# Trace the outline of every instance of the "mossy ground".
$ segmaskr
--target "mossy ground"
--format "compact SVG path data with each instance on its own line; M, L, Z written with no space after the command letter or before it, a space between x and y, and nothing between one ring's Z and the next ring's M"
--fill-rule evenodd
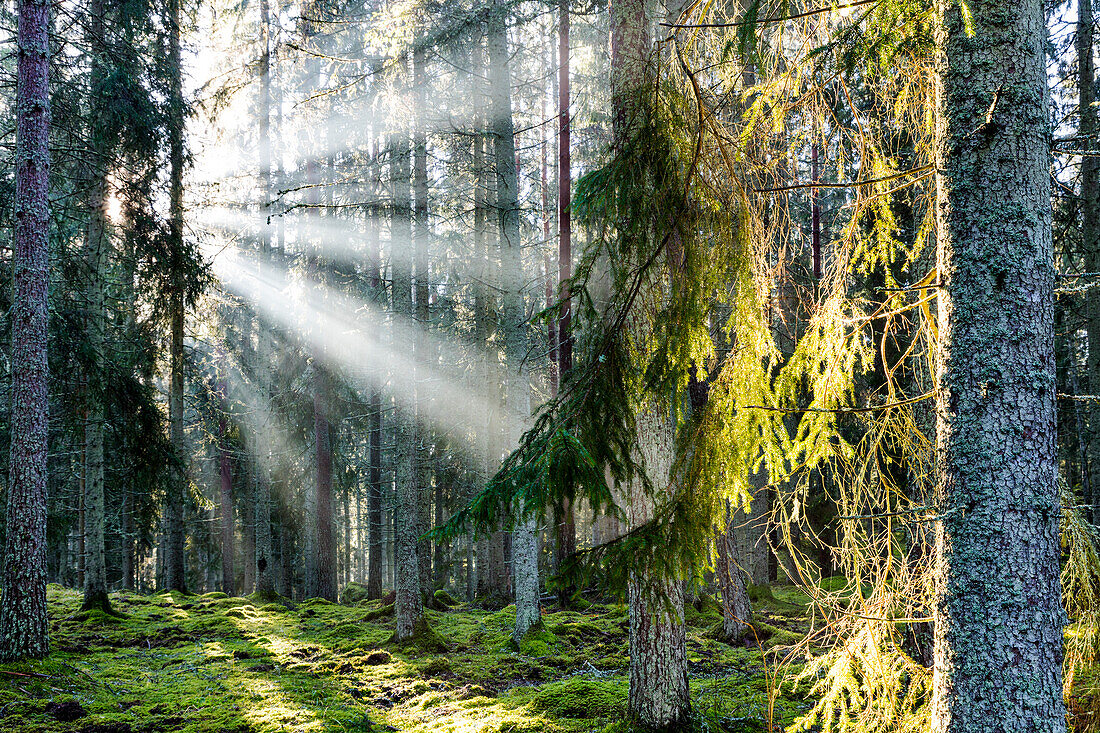
M379 602L340 605L314 598L292 606L213 593L200 596L112 594L111 601L124 618L80 610L80 593L51 585L49 592L52 652L47 660L0 666L0 729L8 733L46 732L119 733L170 731L233 733L394 730L419 732L536 731L540 733L623 730L627 691L627 613L621 605L592 604L583 611L547 612L544 627L515 650L510 634L515 608L494 612L459 604L453 610L427 612L429 623L446 648L391 645L392 615L375 615ZM749 642L734 648L708 638L707 630L719 621L713 603L688 613L690 670L693 704L700 716L700 730L763 731L769 682L763 653ZM797 637L799 599L787 594L757 610L771 630L764 647L792 643ZM779 697L776 720L786 722L808 706L797 694ZM56 706L76 701L85 714L71 721Z

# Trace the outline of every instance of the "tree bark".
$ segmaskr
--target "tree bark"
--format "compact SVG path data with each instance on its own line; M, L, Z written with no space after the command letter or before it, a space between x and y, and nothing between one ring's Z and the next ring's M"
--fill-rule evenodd
M568 0L559 0L558 139L558 268L559 294L562 304L556 331L557 341L557 376L559 384L564 382L572 368L571 297L569 281L572 274L571 223L570 80L569 36L570 20ZM560 569L565 560L576 552L576 524L574 507L570 499L564 499L558 508L557 535L555 566ZM564 586L559 592L559 605L566 607L576 589Z
M751 629L750 625L752 610L745 582L745 574L737 562L740 558L737 546L735 524L735 515L727 500L726 507L727 520L725 530L718 539L718 552L719 556L716 570L722 598L723 624L722 629L722 639L727 643L733 643L742 639Z
M222 406L223 412L219 417L218 456L219 462L219 505L221 517L221 565L222 571L221 588L223 592L230 596L236 595L234 566L235 556L235 529L233 509L233 493L231 459L229 453L227 417L225 411L228 407L225 403L226 387L223 379L219 387L219 392L223 402Z
M507 363L507 392L509 447L518 444L530 412L529 376L523 362L527 351L526 318L523 290L524 280L516 158L511 98L511 75L506 20L503 6L498 6L497 11L488 15L487 46L490 75L490 102L497 187L497 203L501 250L502 296L501 319ZM521 518L513 530L513 567L517 620L512 639L518 643L530 628L541 622L535 518L517 505Z
M686 635L683 618L683 590L681 578L659 577L641 561L628 582L630 633L630 681L628 699L628 713L633 721L644 727L665 730L676 729L686 723L690 707L687 676ZM647 58L649 51L649 20L644 0L618 0L610 5L612 114L614 147L621 151L638 114L647 82ZM638 449L653 486L667 486L674 448L674 423L659 404L649 404L638 416ZM627 496L634 526L647 520L653 509L653 497L644 496L639 486L631 485ZM638 333L634 337L644 341L644 334Z
M417 521L419 572L421 592L426 598L432 595L431 545L424 535L430 527L431 485L431 464L425 403L428 399L428 391L421 383L420 373L426 369L431 360L428 333L430 328L429 287L429 263L428 242L430 235L428 216L427 142L425 116L428 110L425 49L418 43L412 55L412 71L415 101L413 140L413 177L414 199L413 222L413 257L416 330L413 365L414 401L413 440L413 478L417 485L419 494Z
M332 601L337 601L336 574L336 547L333 529L333 505L332 496L333 474L333 456L331 444L331 428L328 418L329 387L327 377L320 365L315 363L314 370L314 423L316 470L316 493L317 581L316 596Z
M1093 56L1094 17L1092 0L1079 0L1076 43L1078 59L1079 113L1078 135L1084 149L1095 150L1099 142L1096 136L1100 128L1095 101L1095 70ZM1100 272L1100 158L1095 155L1083 155L1081 159L1081 179L1082 243L1086 272ZM1084 503L1089 506L1088 515L1093 524L1097 524L1100 511L1097 506L1100 496L1100 411L1094 406L1090 413L1090 428L1087 447ZM1085 296L1086 325L1088 343L1086 367L1089 393L1094 395L1100 393L1100 298L1094 289Z
M383 565L385 548L383 536L382 491L382 394L380 386L374 385L371 389L369 401L369 488L368 500L369 550L367 576L367 597L372 600L382 598L383 580ZM383 299L379 239L379 225L376 220L380 213L379 206L372 204L368 214L371 218L369 244L370 248L369 279L372 298L378 303ZM376 142L374 157L378 179L372 182L371 196L380 197L381 170Z
M399 426L396 438L396 452L395 481L396 499L393 516L394 527L395 625L395 640L401 641L412 637L423 617L423 597L421 593L418 545L418 530L420 511L420 494L417 480L415 434L412 414L399 416ZM410 145L399 140L393 149L394 206L391 234L396 247L412 240L412 204L410 186ZM398 256L393 263L393 299L395 312L409 316L413 315L411 268L403 264Z
M170 442L181 464L176 480L171 482L167 495L165 521L165 589L186 592L185 562L184 497L186 486L185 468L181 465L186 455L183 426L184 360L184 330L185 308L183 286L184 249L183 242L183 215L184 125L180 39L181 21L180 0L168 0L170 90L169 111L169 243L172 268L176 275L176 283L170 295L170 362L169 411Z
M271 16L269 0L259 2L261 39L262 45L259 70L260 78L259 123L258 141L261 185L260 232L261 260L266 261L271 257L272 243L270 216L270 202L272 198L271 89ZM255 592L263 597L273 597L275 593L275 570L271 523L271 488L268 462L258 453L264 449L258 445L251 487L254 533L254 552L247 561L254 565ZM256 324L259 348L257 375L262 399L269 400L273 395L269 364L274 351L273 336L258 320Z
M966 20L959 4L938 3L942 21L937 31L941 85L937 124L938 160L939 355L937 395L938 481L935 573L933 731L939 732L1066 730L1061 680L1064 614L1060 601L1058 528L1060 511L1055 454L1055 380L1052 327L1054 270L1052 258L1047 81L1044 48L1046 33L1042 3L1032 0L1007 4L994 0L971 2Z
M49 3L44 0L20 0L18 5L15 175L16 181L12 298L11 441L9 484L7 492L5 551L3 561L3 592L0 596L0 660L44 657L49 650L46 592L46 529L48 421L48 375L47 342L49 265L48 260L48 195L50 102L48 79Z

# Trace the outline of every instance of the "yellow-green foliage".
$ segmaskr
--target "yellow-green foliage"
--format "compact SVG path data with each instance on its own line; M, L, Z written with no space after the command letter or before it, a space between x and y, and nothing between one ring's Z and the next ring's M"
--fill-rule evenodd
M622 605L593 604L584 610L545 613L543 624L516 651L510 643L515 607L493 612L463 606L449 612L427 611L426 620L447 651L391 645L392 617L364 619L378 604L366 607L338 605L313 599L301 604L252 602L219 594L111 594L122 618L80 613L79 592L49 586L52 652L46 660L0 666L0 729L5 733L71 733L77 731L178 731L179 733L275 733L276 731L355 731L390 726L404 732L538 731L539 733L577 733L601 729L623 719L627 698L627 613ZM695 708L716 720L750 717L760 729L766 711L767 665L758 648L736 648L706 638L703 629L692 625L688 630L688 651ZM46 709L52 703L77 702L87 714L74 722L61 722ZM777 721L788 723L807 707L796 694L781 697ZM768 636L769 625L790 625L791 620L772 612L768 604L761 604L760 636ZM769 638L788 641L797 635L793 631L773 628ZM700 618L713 619L711 601Z
M1062 496L1063 512L1061 531L1062 547L1067 557L1061 576L1063 601L1070 623L1066 630L1066 653L1064 665L1065 698L1075 733L1095 733L1100 730L1100 601L1100 554L1097 533L1077 508L1075 498L1068 488L1063 486Z

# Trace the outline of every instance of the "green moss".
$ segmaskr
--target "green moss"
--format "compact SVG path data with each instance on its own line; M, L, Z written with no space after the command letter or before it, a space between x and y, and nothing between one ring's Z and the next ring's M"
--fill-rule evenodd
M387 617L392 616L394 612L394 604L390 604L368 612L362 619L366 621L372 621Z
M419 664L417 668L420 674L425 677L435 677L452 671L452 666L450 661L445 657L433 657Z
M518 645L518 651L523 655L535 657L545 657L551 654L551 650L557 643L557 638L546 626L542 621L529 629Z
M451 595L444 590L437 590L433 595L436 602L442 606L449 608L452 608L459 605L458 601L454 599Z
M544 628L534 630L516 652L510 648L515 608L494 612L473 608L425 613L428 636L382 650L393 630L386 617L368 622L363 616L381 607L376 600L367 608L316 602L295 606L249 603L247 599L202 596L113 594L110 599L128 614L113 624L76 621L81 594L52 585L49 592L53 654L48 660L0 667L2 671L49 675L42 678L0 674L0 727L7 733L72 733L86 726L126 723L132 731L172 730L181 733L376 730L389 726L407 733L457 733L467 731L537 731L541 733L589 733L622 719L625 710L627 653L625 608L620 604L546 613ZM766 705L767 682L760 650L729 647L706 638L693 626L688 631L693 706L735 719L755 714L753 705ZM59 724L44 711L48 701L78 699L90 715L75 724ZM793 641L795 621L767 615L769 646ZM806 705L785 691L779 698L785 721ZM710 730L723 730L716 717ZM590 677L593 666L604 676Z
M358 603L367 600L368 592L366 585L355 582L349 582L340 593L339 599L341 604L350 605Z
M406 639L400 640L392 637L391 641L400 647L409 650L415 650L421 652L443 652L450 651L446 641L429 623L426 617L422 616L414 626L412 636Z
M532 703L532 708L568 718L605 718L626 715L627 691L625 681L618 680L575 677L564 681L545 685L537 692Z

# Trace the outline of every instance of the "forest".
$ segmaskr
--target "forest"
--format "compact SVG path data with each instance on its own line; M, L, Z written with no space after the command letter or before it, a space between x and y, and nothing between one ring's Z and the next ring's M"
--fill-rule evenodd
M0 8L0 493L0 730L13 733L295 733L311 731L818 733L1100 733L1100 127L1093 0L4 0Z

